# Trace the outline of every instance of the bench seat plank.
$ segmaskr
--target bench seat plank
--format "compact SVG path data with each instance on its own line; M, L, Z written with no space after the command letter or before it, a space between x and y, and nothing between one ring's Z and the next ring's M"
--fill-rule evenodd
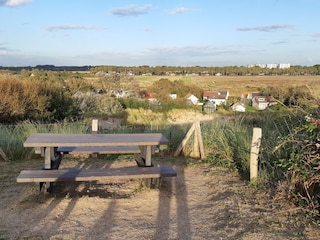
M17 178L17 182L46 182L69 181L89 181L118 179L149 178L172 177L178 176L176 172L171 166L164 166L160 167L137 167L115 168L91 169L70 169L48 170L22 170Z

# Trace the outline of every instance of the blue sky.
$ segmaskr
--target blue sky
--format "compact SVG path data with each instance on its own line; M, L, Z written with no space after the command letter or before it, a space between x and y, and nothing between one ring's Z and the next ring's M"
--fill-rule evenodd
M103 65L136 66L146 65L153 66L228 66L233 65L242 66L259 63L289 63L293 65L311 66L320 63L320 0L157 0L142 1L108 0L0 0L0 66L33 66L41 64L66 65Z

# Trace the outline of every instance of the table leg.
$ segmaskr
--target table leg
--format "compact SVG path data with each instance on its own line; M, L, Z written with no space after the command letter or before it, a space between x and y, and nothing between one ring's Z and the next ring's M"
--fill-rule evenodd
M152 165L152 146L140 146L141 154L141 155L144 160L144 167L151 167ZM149 188L151 187L153 178L152 180L151 178L149 179L145 179L145 186Z
M54 148L50 147L46 147L44 150L45 156L44 156L45 158L44 169L51 169L51 162L53 158L54 160Z
M141 155L145 162L145 167L149 167L152 166L152 146L140 146L141 154Z
M55 152L53 147L47 147L45 148L44 149L44 158L45 156L44 169L46 170L50 170L52 165L52 160L56 159L55 158ZM45 193L50 192L51 186L52 188L52 183L48 182L44 182L46 183L40 183L40 192L43 186L44 187L45 187L44 191Z

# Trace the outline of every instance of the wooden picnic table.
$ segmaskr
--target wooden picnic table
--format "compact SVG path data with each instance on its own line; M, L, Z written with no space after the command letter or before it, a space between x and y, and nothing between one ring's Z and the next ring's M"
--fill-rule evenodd
M168 144L169 142L165 136L159 133L114 134L66 134L44 133L37 133L31 135L24 143L24 147L40 148L43 153L44 159L44 165L43 170L22 170L17 179L18 182L39 182L41 191L43 184L48 192L53 182L62 181L79 181L108 180L115 178L144 178L151 180L150 178L174 177L178 174L171 166L158 167L154 167L152 163L152 155L156 150L159 145ZM83 152L99 152L115 154L124 154L133 153L143 160L142 163L136 159L138 166L134 167L114 169L59 169L59 167L64 151L70 152L74 151ZM64 149L60 153L58 149Z
M163 134L157 133L148 133L126 134L66 134L44 133L37 133L31 135L24 143L24 147L38 147L43 148L45 161L44 164L44 169L51 169L51 161L55 160L56 154L55 150L59 147L109 147L138 146L141 151L141 155L145 160L145 166L152 166L152 160L151 158L152 154L152 148L159 145L168 144L169 142L167 138ZM121 154L121 148L119 148L119 154Z

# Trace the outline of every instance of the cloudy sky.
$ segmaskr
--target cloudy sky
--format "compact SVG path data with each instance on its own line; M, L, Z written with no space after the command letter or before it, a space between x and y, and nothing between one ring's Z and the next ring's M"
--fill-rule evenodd
M154 66L228 66L233 65L242 66L258 63L289 63L293 65L311 66L320 63L320 0L161 0L137 1L117 0L0 0L0 66L34 66L39 64L70 65L104 65L137 66L145 65Z

